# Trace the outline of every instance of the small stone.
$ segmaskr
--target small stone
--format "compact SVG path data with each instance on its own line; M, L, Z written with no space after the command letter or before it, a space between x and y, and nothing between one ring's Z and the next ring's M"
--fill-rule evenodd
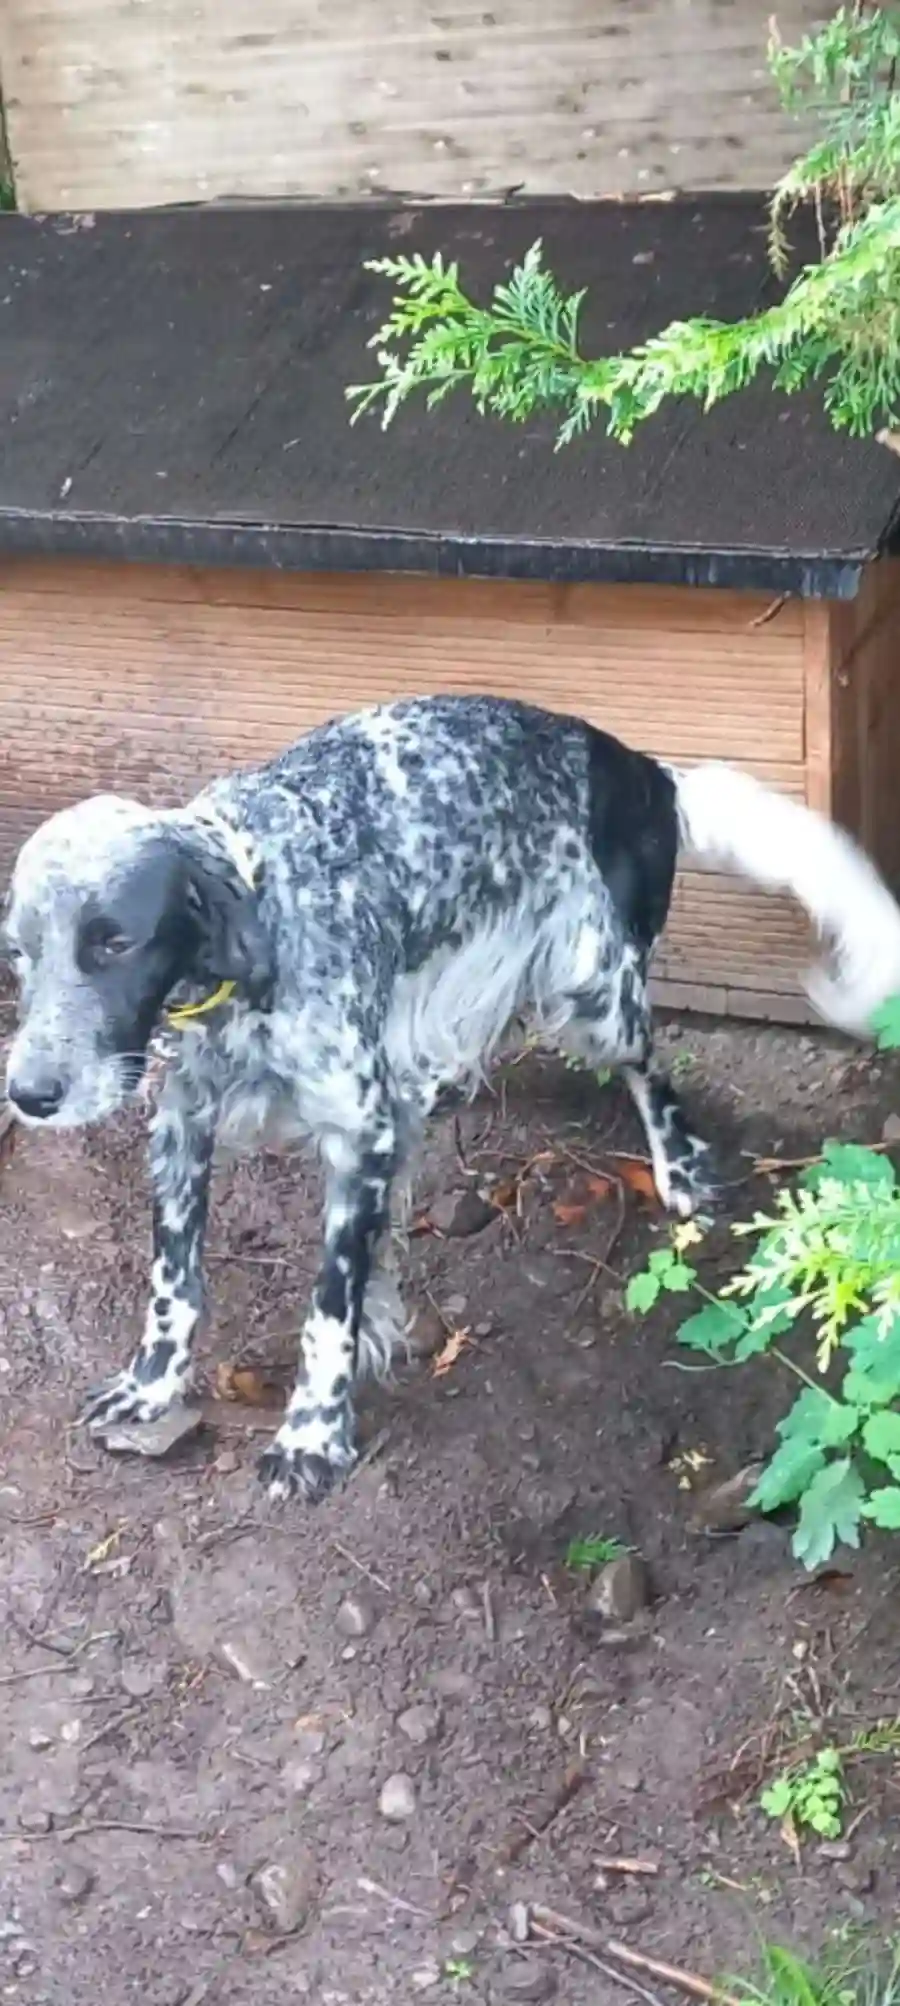
M436 1311L429 1307L422 1310L417 1314L411 1328L407 1334L406 1343L411 1356L421 1358L428 1358L433 1356L443 1348L448 1334L443 1320Z
M426 1608L432 1605L434 1598L434 1592L429 1582L423 1578L414 1584L411 1597L419 1607Z
M429 1685L436 1691L448 1698L463 1700L471 1700L477 1691L477 1682L471 1674L456 1668L448 1667L432 1672L428 1678Z
M690 1521L692 1530L714 1534L739 1531L751 1521L757 1509L749 1502L765 1467L759 1462L747 1464L731 1477L704 1490L697 1496Z
M465 1314L468 1304L468 1298L463 1294L452 1294L444 1299L442 1306L446 1317L455 1321L460 1320Z
M71 1857L59 1872L56 1881L56 1886L59 1898L64 1904L73 1906L83 1901L90 1892L94 1882L94 1875L86 1865Z
M497 1209L486 1201L477 1190L469 1189L442 1194L433 1201L429 1208L430 1221L437 1231L449 1237L469 1237L480 1232L499 1216Z
M615 1774L620 1788L630 1793L638 1793L643 1787L643 1779L640 1773L634 1766L626 1764L618 1768Z
M875 1884L875 1874L872 1867L852 1861L837 1865L835 1877L842 1887L857 1895L862 1895L872 1891Z
M586 1598L588 1609L618 1623L631 1621L646 1605L649 1599L649 1583L645 1564L638 1554L624 1554L606 1564L591 1584Z
M258 1690L266 1690L272 1681L272 1667L268 1657L254 1639L241 1636L223 1639L219 1646L219 1655L240 1680Z
M311 1759L301 1757L285 1764L282 1773L285 1786L293 1796L306 1796L320 1779L322 1774L321 1766Z
M232 1862L228 1861L219 1861L216 1866L216 1874L221 1883L231 1892L235 1891L239 1884L239 1877L237 1871Z
M544 1704L539 1704L532 1709L528 1717L528 1724L534 1731L543 1732L553 1728L553 1716L552 1709Z
M280 1934L291 1934L301 1928L307 1920L318 1893L320 1884L317 1863L309 1848L298 1847L269 1863L254 1876L253 1885L270 1925Z
M215 1459L212 1466L215 1472L220 1475L234 1475L240 1467L240 1460L236 1452L232 1449L224 1449Z
M352 1592L343 1599L336 1613L335 1625L341 1635L347 1638L359 1638L369 1634L375 1623L375 1612L368 1598L357 1592Z
M29 1747L38 1752L46 1752L54 1746L52 1735L43 1729L35 1727L29 1730L28 1737Z
M25 1834L38 1836L47 1834L51 1831L53 1822L51 1814L43 1808L36 1806L27 1806L20 1810L18 1816L18 1823L20 1828Z
M482 1932L476 1929L461 1929L452 1936L450 1947L453 1957L470 1959L478 1948L482 1938Z
M379 1796L379 1810L383 1818L390 1823L402 1823L410 1819L415 1815L416 1805L415 1789L411 1778L403 1772L397 1772L388 1778L382 1786Z
M36 1956L30 1947L26 1947L13 1957L13 1969L17 1979L26 1979L35 1975L38 1969Z
M304 1722L298 1722L294 1730L294 1739L298 1753L304 1758L317 1757L325 1751L327 1738L325 1730L317 1726L309 1725Z
M522 1901L516 1901L510 1905L508 1920L509 1932L513 1943L523 1944L528 1941L530 1932L530 1915L528 1905Z
M832 1862L847 1862L852 1856L852 1845L846 1840L824 1840L817 1846L816 1850L819 1857Z
M474 1592L470 1587L463 1585L453 1590L450 1599L455 1611L467 1620L482 1621L482 1608Z
M69 1683L67 1689L68 1696L78 1700L86 1699L92 1695L95 1689L95 1678L89 1674L81 1674L72 1678Z
M409 1977L413 1990L418 1993L422 1993L440 1984L442 1976L441 1968L433 1961L414 1970Z
M528 2006L541 2006L557 1997L557 1976L546 1964L542 1964L535 1960L517 1964L504 1977L501 1998L513 2002L528 2002Z
M473 1332L474 1336L479 1339L483 1339L491 1336L494 1330L494 1320L489 1317L478 1322L474 1325Z
M125 1692L135 1699L141 1699L148 1696L155 1690L158 1683L158 1676L154 1667L140 1660L129 1660L123 1666L120 1673L120 1682Z
M900 1142L900 1113L892 1112L886 1116L882 1126L882 1140L888 1143L895 1143Z
M197 1433L203 1427L203 1413L199 1407L189 1408L177 1402L156 1420L145 1422L112 1423L95 1431L111 1453L135 1454L148 1458L158 1459L164 1457L181 1442Z
M435 1738L438 1732L440 1718L436 1708L423 1703L414 1705L406 1709L398 1716L397 1723L398 1730L414 1745L424 1745Z

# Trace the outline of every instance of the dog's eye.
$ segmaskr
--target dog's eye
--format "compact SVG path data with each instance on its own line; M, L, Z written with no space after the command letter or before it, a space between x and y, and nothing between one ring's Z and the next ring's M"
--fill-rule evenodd
M96 950L101 958L108 959L120 958L130 952L134 943L125 935L120 933L115 933L105 936L98 942Z

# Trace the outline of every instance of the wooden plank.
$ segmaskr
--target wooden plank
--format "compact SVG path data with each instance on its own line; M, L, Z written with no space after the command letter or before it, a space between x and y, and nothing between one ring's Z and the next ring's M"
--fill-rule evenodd
M494 0L489 10L444 0L438 12L425 0L397 0L388 12L357 0L197 0L186 12L181 0L40 0L5 0L3 39L4 94L20 202L31 209L83 209L203 201L215 196L359 198L392 190L466 199L501 195L512 186L536 193L612 196L671 188L768 187L795 154L803 136L780 106L764 67L769 0L743 0L739 9L709 0L563 0L550 11L537 0ZM781 0L778 26L789 41L822 13L815 0Z
M311 581L292 581L293 602L228 604L220 592L241 574L222 574L217 597L183 595L178 579L167 596L143 595L143 571L133 571L140 597L129 599L122 588L130 568L73 570L77 591L39 590L36 567L11 567L0 581L0 731L16 753L0 769L0 871L42 815L90 791L112 790L162 802L187 798L214 773L261 762L319 719L365 703L411 691L479 690L516 695L582 715L665 757L727 756L802 800L807 788L802 723L804 656L799 634L777 634L775 621L755 628L700 623L694 632L644 622L632 632L625 617L630 602L641 612L642 594L616 595L615 622L518 619L523 587L502 588L507 618L477 619L481 595L463 594L467 617L453 616L453 587L422 596L421 581L398 579L372 603L368 580ZM796 975L809 955L805 931L794 908L715 873L693 872L681 878L657 970L661 982L690 982L735 999L744 991L796 999Z
M297 573L95 562L74 559L0 558L0 592L61 594L71 598L182 601L273 610L298 609L328 615L356 614L367 620L400 614L416 620L447 619L546 627L565 626L730 635L766 650L804 635L805 607L800 599L773 599L769 594L701 588L631 585L559 585L540 582L437 578L397 574Z

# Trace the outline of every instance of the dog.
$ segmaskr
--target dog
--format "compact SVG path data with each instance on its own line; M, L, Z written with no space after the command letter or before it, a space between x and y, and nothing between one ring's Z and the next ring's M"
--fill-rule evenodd
M823 1017L863 1034L876 1007L900 988L900 911L874 868L849 837L818 815L728 766L675 770L576 718L489 696L447 696L394 702L322 725L266 766L216 780L184 808L158 810L99 795L51 816L24 844L14 867L4 934L18 974L21 1013L8 1061L7 1098L22 1123L53 1129L100 1123L136 1094L161 1025L170 1051L149 1137L154 1234L150 1297L143 1336L129 1365L88 1397L83 1418L92 1430L155 1419L186 1390L203 1295L202 1252L214 1145L303 1135L318 1144L326 1176L323 1253L302 1336L300 1372L282 1424L259 1466L272 1495L320 1498L355 1459L353 1391L363 1369L384 1373L405 1326L387 1255L392 1190L444 1085L478 1082L512 1020L526 1018L538 1039L598 1067L620 1068L642 1119L661 1201L681 1218L710 1201L714 1188L708 1145L691 1131L669 1080L654 1067L647 967L667 917L679 853L794 893L832 946L832 973L819 968L807 986Z

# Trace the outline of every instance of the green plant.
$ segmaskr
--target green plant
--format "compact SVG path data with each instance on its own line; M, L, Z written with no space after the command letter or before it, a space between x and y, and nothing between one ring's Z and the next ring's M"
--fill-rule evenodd
M837 1747L826 1747L806 1762L785 1768L760 1795L760 1807L767 1815L782 1822L787 1819L798 1833L805 1828L825 1839L837 1839L842 1831L845 1792L842 1757Z
M460 282L458 265L438 255L385 258L367 265L394 285L392 311L371 342L381 374L376 382L348 389L354 417L379 407L385 428L409 396L422 390L431 409L457 387L467 387L479 411L522 422L540 407L564 411L557 444L567 443L604 413L609 433L623 443L671 396L691 396L708 408L767 370L776 389L787 393L820 382L832 425L858 435L900 424L900 95L894 88L900 45L900 8L853 0L795 48L783 47L773 24L769 47L769 69L785 106L814 114L820 130L810 150L794 163L775 190L771 210L770 255L775 272L784 278L789 260L785 224L798 203L814 204L821 258L798 273L779 302L733 324L701 316L671 324L627 354L590 359L579 348L579 318L584 292L565 295L544 265L538 241L483 307L470 300Z
M777 1192L773 1212L734 1225L733 1232L756 1241L745 1267L718 1293L710 1292L684 1257L685 1241L697 1228L675 1228L673 1248L651 1254L647 1269L630 1279L627 1306L642 1312L652 1307L663 1289L695 1289L704 1304L679 1325L679 1342L722 1364L737 1364L764 1352L780 1361L802 1383L797 1399L776 1430L780 1440L751 1499L765 1513L791 1504L800 1507L793 1550L810 1570L828 1559L838 1540L857 1546L864 1523L900 1530L900 1193L894 1168L884 1155L858 1145L829 1142L795 1187ZM800 1335L802 1317L813 1327L812 1371L779 1341Z
M761 1975L757 1981L728 1980L728 1991L741 2001L741 2006L897 2006L900 1999L900 1945L897 1940L879 1945L873 1957L864 1944L832 1946L815 1964L778 1945L763 1945Z
M470 1959L466 1957L451 1957L446 1960L443 1966L443 1975L455 1989L471 1982L474 1977L474 1967Z
M565 1564L570 1571L592 1573L613 1561L622 1558L631 1550L616 1538L599 1535L589 1535L578 1538L573 1538L566 1549Z

